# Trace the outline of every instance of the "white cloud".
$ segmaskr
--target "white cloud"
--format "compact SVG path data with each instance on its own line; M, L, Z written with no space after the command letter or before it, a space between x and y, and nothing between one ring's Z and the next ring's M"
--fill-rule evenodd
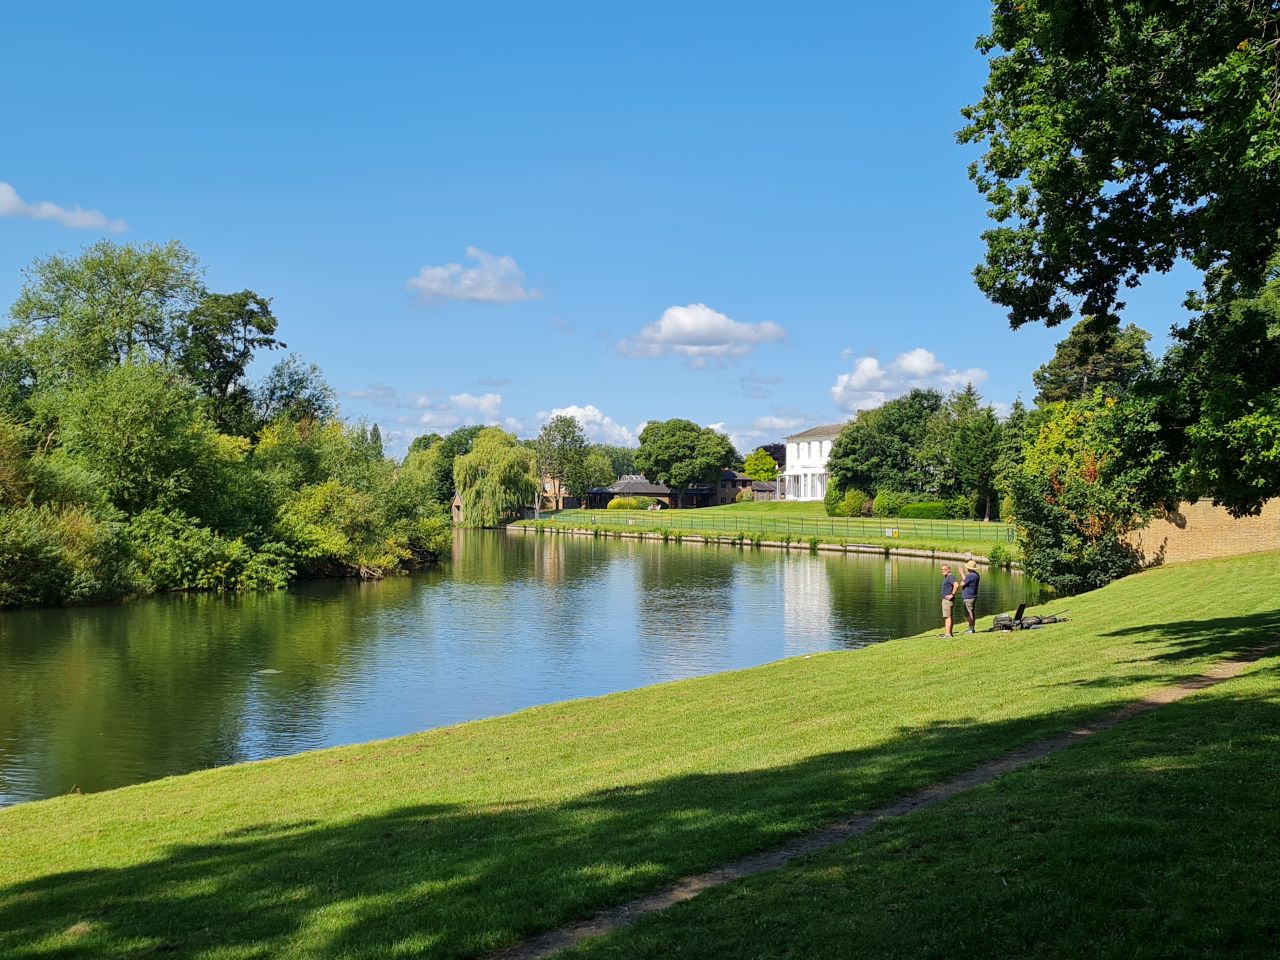
M461 426L474 424L501 425L510 430L519 430L520 422L510 418L503 418L501 412L502 396L496 393L487 393L479 396L468 393L451 394L447 400L434 400L428 395L420 395L414 404L425 411L418 419L418 424L426 430L444 432Z
M685 357L692 367L704 367L710 359L722 362L746 356L760 343L782 341L787 338L785 330L773 322L764 322L755 324L738 322L704 304L697 303L684 306L674 306L667 309L658 321L646 327L633 337L622 340L616 345L619 352L634 357L654 357L672 354Z
M418 275L407 280L406 288L415 292L423 303L431 303L449 300L466 300L482 302L505 303L540 298L541 292L524 288L525 276L512 257L492 255L469 245L465 253L478 265L465 268L456 262L438 266L423 266Z
M615 421L593 405L588 404L584 406L572 405L554 409L548 412L539 413L539 420L544 423L552 417L562 415L572 417L578 421L587 437L594 441L623 446L634 446L638 442L637 437L640 427L635 432Z
M771 432L795 430L806 422L805 417L793 416L763 415L755 419L752 423L752 431Z
M831 389L832 400L839 409L851 413L880 406L888 400L915 388L931 388L946 392L963 388L969 384L980 386L988 377L987 371L980 368L950 369L926 348L916 348L900 354L886 368L875 357L858 357L851 372L839 375Z
M127 229L127 223L120 219L110 219L99 211L76 206L67 208L48 201L26 202L19 195L13 186L0 180L0 217L11 217L53 221L65 227L84 229L101 229L113 233L119 233Z
M451 403L465 415L469 414L479 418L481 422L498 422L502 400L501 394L496 393L488 393L478 396L467 393L460 393L449 396Z

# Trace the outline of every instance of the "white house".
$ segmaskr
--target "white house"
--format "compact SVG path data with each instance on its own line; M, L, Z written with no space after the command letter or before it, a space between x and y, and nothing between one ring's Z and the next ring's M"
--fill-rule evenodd
M836 424L815 427L785 438L786 448L786 460L783 480L786 500L817 501L824 499L828 483L827 461L833 443L843 428L844 424Z

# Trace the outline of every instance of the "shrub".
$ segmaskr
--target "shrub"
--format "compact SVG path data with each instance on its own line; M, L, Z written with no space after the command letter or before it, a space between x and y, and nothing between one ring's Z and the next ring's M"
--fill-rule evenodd
M843 493L834 481L834 478L829 480L824 498L824 507L825 511L828 516L843 516L840 511L843 500Z
M631 510L638 509L636 498L630 497L616 497L608 502L606 509L613 510Z
M900 492L883 489L877 492L873 502L873 512L876 517L897 517L901 515L901 511L911 500L910 495Z
M744 488L737 493L735 497L735 502L754 502L755 498L755 494L754 491L748 488Z
M989 564L993 567L1010 567L1013 561L1013 553L1003 545L999 544L995 544L988 551L988 558Z
M947 501L947 518L952 519L962 520L971 519L978 519L978 497L974 495L953 497Z
M903 505L896 516L906 519L919 519L940 520L947 519L950 515L950 503L943 501L925 501L927 502L909 503Z
M256 550L239 538L230 539L222 537L180 512L167 512L156 509L146 511L132 519L128 529L134 548L139 573L147 590L201 590L212 591L281 589L287 586L294 574L293 552L283 543L271 542Z
M854 488L845 492L841 506L840 516L851 517L860 517L865 515L872 499L864 491Z
M115 521L97 516L83 507L22 507L0 511L0 607L72 603L115 598L128 592L132 580L128 544Z

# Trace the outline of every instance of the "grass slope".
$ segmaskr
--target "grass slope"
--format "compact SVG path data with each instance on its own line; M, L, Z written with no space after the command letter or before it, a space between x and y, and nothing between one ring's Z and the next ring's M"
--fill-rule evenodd
M908 640L565 704L404 738L183 776L101 794L57 799L0 810L0 957L131 957L149 951L200 957L470 956L795 834L850 811L875 807L1032 739L1060 731L1277 633L1280 617L1273 602L1275 554L1148 572L1071 602L1072 622L1038 632Z
M656 958L901 958L1080 957L1146 960L1173 958L1273 958L1280 955L1280 668L1274 660L1227 684L1141 717L1038 764L929 811L885 824L866 836L786 869L725 888L566 955L581 960Z
M738 503L698 509L652 511L608 510L566 510L537 521L520 521L515 525L547 529L562 528L633 532L638 528L698 536L758 536L766 540L788 540L803 544L811 540L835 544L860 544L987 556L997 543L1008 558L1017 553L1010 525L972 521L826 517L822 503L783 502ZM897 531L895 536L885 536L885 529Z

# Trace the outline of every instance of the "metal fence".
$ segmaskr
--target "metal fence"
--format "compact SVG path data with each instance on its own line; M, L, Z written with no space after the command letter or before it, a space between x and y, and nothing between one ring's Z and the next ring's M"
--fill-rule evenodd
M1016 539L1012 525L998 522L888 518L852 518L798 517L770 513L732 512L683 509L655 511L601 511L567 510L544 516L544 520L580 527L607 527L664 528L734 534L783 534L799 537L821 536L854 540L861 538L930 539L1012 542Z

